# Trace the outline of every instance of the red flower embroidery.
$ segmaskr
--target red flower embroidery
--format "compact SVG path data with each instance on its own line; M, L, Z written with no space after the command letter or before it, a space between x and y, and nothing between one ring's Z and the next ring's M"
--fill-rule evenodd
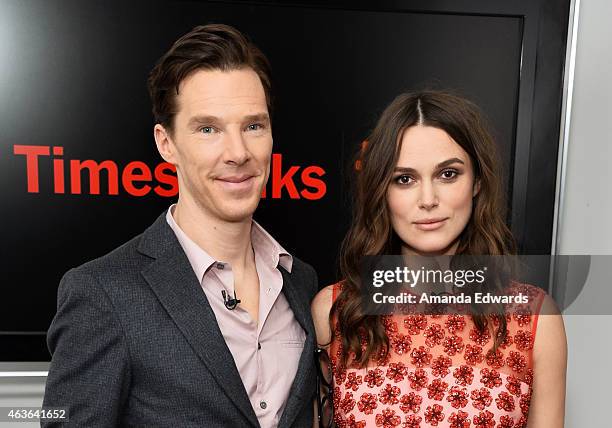
M341 400L339 406L344 413L346 414L352 411L355 405L355 401L353 398L353 394L350 392L346 392L344 399Z
M339 387L337 386L336 386L333 391L332 398L334 407L336 408L340 406L339 405L341 397L341 392Z
M511 335L508 332L501 343L500 342L499 348L503 349L507 349L509 347L513 344L513 340ZM501 337L501 332L497 332L497 337Z
M448 388L448 383L444 382L439 379L434 379L431 384L427 386L428 392L428 398L431 399L437 400L439 401L443 399L447 386Z
M523 414L527 416L529 412L531 396L531 391L527 392L527 393L520 396L519 405Z
M505 415L500 417L498 428L513 428L514 426L514 421L512 417Z
M519 330L514 337L514 342L518 350L523 351L527 351L533 348L533 338L530 332Z
M438 423L443 421L445 416L442 412L443 408L442 406L437 404L433 404L433 406L427 406L425 413L425 422L433 426L438 426Z
M363 393L361 397L357 404L359 411L367 415L373 413L373 410L377 408L377 404L376 395L369 393Z
M531 320L531 316L529 312L525 310L525 313L517 313L513 314L513 318L518 322L519 327L524 327L530 324Z
M390 363L386 373L387 378L392 380L396 383L402 381L407 374L407 367L401 362L396 363Z
M504 355L498 348L498 350L494 352L492 348L487 352L486 359L487 365L488 365L496 369L503 367L504 363Z
M489 411L479 412L479 415L475 415L473 419L474 424L474 428L492 428L495 426L495 422L493 419L494 414Z
M446 377L449 373L449 368L452 363L451 359L442 355L433 360L432 364L431 364L433 376L440 377Z
M461 388L458 386L453 386L449 391L447 399L451 404L451 406L458 409L466 406L468 402L468 394L466 388Z
M392 342L394 351L399 355L406 353L410 350L412 341L410 336L401 334L396 334Z
M352 414L347 418L345 427L348 428L365 428L366 426L366 422L364 421L357 421L355 420L355 416Z
M462 352L464 348L463 339L458 336L455 335L446 337L441 344L444 348L444 352L450 356L453 356L458 353Z
M350 372L347 377L345 385L345 388L350 390L357 391L359 387L360 384L362 384L362 377L361 375L357 376L355 372Z
M528 368L524 376L524 381L530 386L532 386L533 382L533 377L534 373L533 370L534 369Z
M386 384L384 388L379 392L379 399L381 403L388 405L393 405L399 402L398 398L401 392L399 388L390 384Z
M506 364L515 372L520 372L527 367L527 363L525 357L518 352L512 350L506 360Z
M515 408L515 404L514 399L511 395L506 392L502 392L498 394L498 398L495 400L497 408L509 412L513 411Z
M405 417L405 421L402 425L402 428L421 428L420 422L421 424L422 419L420 416L412 415L408 415Z
M421 314L417 315L411 315L407 316L404 320L404 325L405 327L411 335L415 335L420 334L420 332L426 328L427 324L427 319L424 315Z
M481 346L485 346L489 340L490 340L491 336L490 332L488 330L480 331L475 327L470 330L469 339Z
M449 428L469 428L471 423L469 419L468 413L462 411L458 411L458 413L452 412L448 420L450 423Z
M473 390L470 395L470 397L472 400L472 404L475 408L479 410L483 410L487 407L492 403L492 397L489 390L483 387L482 388Z
M527 420L525 416L521 416L521 417L514 427L515 428L526 428L527 426Z
M382 414L377 414L375 417L375 422L377 427L390 428L400 425L401 421L401 417L395 414L394 410L388 408L383 410Z
M385 315L381 317L381 321L386 330L387 334L391 335L398 332L398 327L397 322L393 321L392 317L388 315Z
M482 368L480 372L481 376L480 382L484 384L486 387L491 389L498 386L502 385L502 381L499 373L495 370L490 370L486 368Z
M521 394L521 384L520 380L515 377L511 375L509 375L507 379L506 387L508 391L512 394L517 396Z
M448 315L445 325L448 330L451 334L455 334L455 333L464 329L466 322L464 316L456 314Z
M424 332L424 336L426 339L425 343L428 347L432 348L437 345L441 343L445 335L444 331L440 324L435 323L430 325L426 328Z
M401 403L400 408L405 414L411 411L414 413L420 412L420 406L422 403L423 398L419 395L414 393L415 392L411 392L406 395L406 394L401 397L400 400Z
M484 356L482 353L482 349L480 346L476 345L473 346L468 344L465 349L464 358L467 364L472 365L476 365L480 363L484 360Z
M421 346L417 349L413 349L410 355L412 364L419 368L423 367L427 365L431 362L432 356L424 346Z
M415 390L418 391L427 386L428 380L427 373L422 369L418 369L414 372L409 372L408 378L410 381L410 387Z
M375 386L381 386L384 381L383 371L379 368L377 368L373 370L368 370L367 374L365 375L364 380L370 388L374 387Z
M462 365L454 370L453 375L456 379L456 383L463 386L471 385L474 378L473 368L465 365Z

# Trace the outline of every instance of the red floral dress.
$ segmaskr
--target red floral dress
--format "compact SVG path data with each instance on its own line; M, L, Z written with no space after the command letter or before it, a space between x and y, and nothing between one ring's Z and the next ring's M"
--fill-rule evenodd
M490 332L480 333L469 315L395 315L382 316L391 348L386 360L361 369L354 367L343 368L339 362L342 349L339 333L336 328L330 348L330 357L333 380L333 402L335 423L342 428L356 427L411 428L446 427L457 428L513 428L526 427L530 403L533 374L532 351L539 312L545 293L539 288L524 284L516 284L523 293L530 296L531 313L506 314L508 336L495 352L492 351L493 339ZM341 285L333 285L333 300L339 294Z

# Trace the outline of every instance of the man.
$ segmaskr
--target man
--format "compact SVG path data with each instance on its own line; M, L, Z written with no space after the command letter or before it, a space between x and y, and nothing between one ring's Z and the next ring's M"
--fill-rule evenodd
M235 29L222 25L203 25L179 39L159 61L148 78L155 119L154 136L160 156L176 166L179 186L179 200L143 233L107 255L67 272L59 285L57 313L47 334L52 357L43 406L67 406L71 426L176 426L181 427L312 426L312 400L315 392L314 333L308 306L318 287L314 269L289 254L252 218L269 175L272 146L269 66L263 54Z

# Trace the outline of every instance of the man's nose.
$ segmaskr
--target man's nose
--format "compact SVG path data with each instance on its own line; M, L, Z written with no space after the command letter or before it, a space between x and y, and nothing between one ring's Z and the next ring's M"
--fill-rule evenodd
M225 163L236 165L241 165L245 163L250 159L251 155L248 149L242 132L238 131L231 131L226 133L224 144L225 145L224 158Z

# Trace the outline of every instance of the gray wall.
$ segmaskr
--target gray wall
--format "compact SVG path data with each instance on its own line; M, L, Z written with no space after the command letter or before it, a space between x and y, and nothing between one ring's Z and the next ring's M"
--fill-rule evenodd
M612 41L612 28L609 23L612 13L612 3L608 0L582 0L580 4L574 87L565 181L564 202L560 212L559 244L558 254L612 254L612 168L608 165L612 154L612 52L610 48ZM579 313L564 316L568 341L568 368L566 410L566 427L592 427L609 426L610 393L609 387L612 383L612 372L610 368L612 315L588 315L586 310L575 311L571 305L565 313ZM604 287L612 288L608 276L605 282L595 280L591 275L575 305L584 308L600 302ZM612 313L609 308L597 309L598 314ZM591 270L604 271L603 266L592 266Z

